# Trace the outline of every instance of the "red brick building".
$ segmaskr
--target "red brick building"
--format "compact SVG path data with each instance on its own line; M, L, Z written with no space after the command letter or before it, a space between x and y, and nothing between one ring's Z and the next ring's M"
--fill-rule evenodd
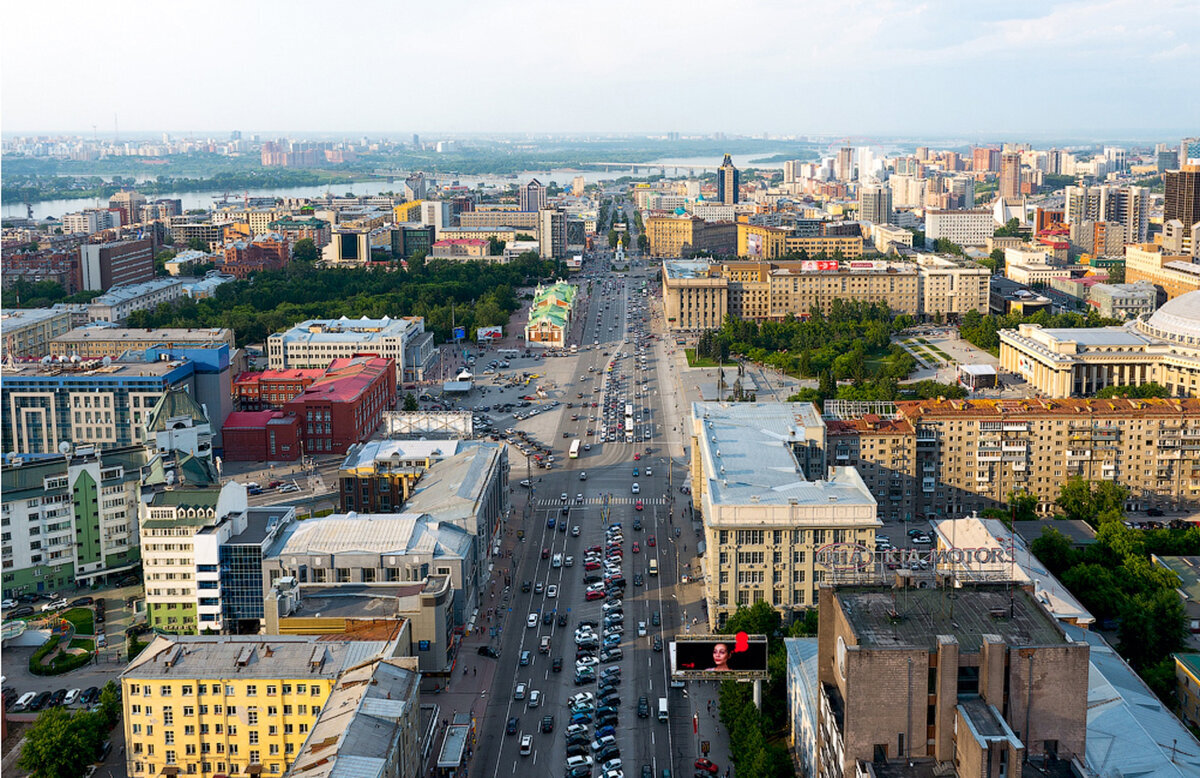
M241 373L233 380L233 408L238 411L256 411L281 408L315 381L325 375L325 369L288 369Z
M3 256L2 271L3 286L8 289L17 279L24 279L30 282L35 282L47 280L60 283L69 296L81 291L80 267L77 252L51 252L21 253L10 253L6 251Z
M363 356L333 360L322 378L315 381L284 406L284 411L295 415L300 421L305 454L343 454L351 445L369 439L380 422L383 412L394 407L397 396L396 372L393 359Z
M254 236L250 239L235 241L224 246L224 258L219 268L222 272L243 279L255 273L283 268L291 260L290 241L285 237L276 233L270 233Z
M297 461L303 452L300 430L301 423L298 417L275 410L259 411L235 411L228 416L222 428L223 442L223 458L227 461Z

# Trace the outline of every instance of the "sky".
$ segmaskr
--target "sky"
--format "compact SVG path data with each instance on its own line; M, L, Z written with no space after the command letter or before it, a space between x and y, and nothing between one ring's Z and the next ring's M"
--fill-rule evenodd
M308 0L111 0L49 0L43 3L5 3L0 20L0 129L6 134L61 131L113 133L114 115L123 133L332 132L435 136L459 133L733 133L964 136L1080 134L1101 137L1200 134L1200 0L926 0L726 0L578 2L574 0L356 0L344 3Z

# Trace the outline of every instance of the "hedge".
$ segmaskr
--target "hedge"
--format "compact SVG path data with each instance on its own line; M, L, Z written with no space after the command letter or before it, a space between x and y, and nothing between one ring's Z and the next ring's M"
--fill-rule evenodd
M48 666L42 664L42 660L56 648L61 640L61 636L54 636L34 652L29 661L29 670L33 675L45 676L60 675L88 664L92 659L92 652L85 652L77 655L73 654L61 653Z

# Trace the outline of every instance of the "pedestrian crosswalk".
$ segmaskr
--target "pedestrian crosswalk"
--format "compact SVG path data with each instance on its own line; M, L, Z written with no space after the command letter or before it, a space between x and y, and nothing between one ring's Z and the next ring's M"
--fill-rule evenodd
M559 499L541 498L534 501L535 507L554 507L565 505L570 507L583 506L597 506L605 504L605 497L588 497L581 503L572 499L566 502ZM614 505L631 505L641 502L646 506L667 504L667 497L642 498L634 496L632 497L612 497L607 503Z

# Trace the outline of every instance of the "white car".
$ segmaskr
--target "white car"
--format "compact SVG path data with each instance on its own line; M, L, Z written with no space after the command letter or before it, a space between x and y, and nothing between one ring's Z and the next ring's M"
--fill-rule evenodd
M520 742L520 755L527 756L531 754L533 749L532 745L533 739L531 735L522 735Z
M546 592L546 597L551 598L556 598L558 593L558 588L556 584L552 584L547 587Z
M638 482L634 482L631 488L632 494L640 494L640 486Z
M527 688L526 684L522 683L518 683L516 687L514 693L514 700L521 700L525 699Z
M542 694L539 690L532 690L529 692L528 707L531 708L536 708L540 706Z
M569 702L575 704L594 703L595 697L591 692L582 692L574 695L570 698Z
M0 607L6 610L12 608L17 607L17 601L13 599L5 599L0 603Z
M530 613L527 618L527 628L533 628L537 627L538 621L538 613Z
M651 467L647 467L645 471L647 477L651 477L652 475L652 469Z
M76 702L79 698L81 691L79 688L75 688L68 691L64 698L63 703L64 706L68 706Z
M42 605L40 610L43 612L54 611L67 607L68 601L64 598L59 598L46 603Z

